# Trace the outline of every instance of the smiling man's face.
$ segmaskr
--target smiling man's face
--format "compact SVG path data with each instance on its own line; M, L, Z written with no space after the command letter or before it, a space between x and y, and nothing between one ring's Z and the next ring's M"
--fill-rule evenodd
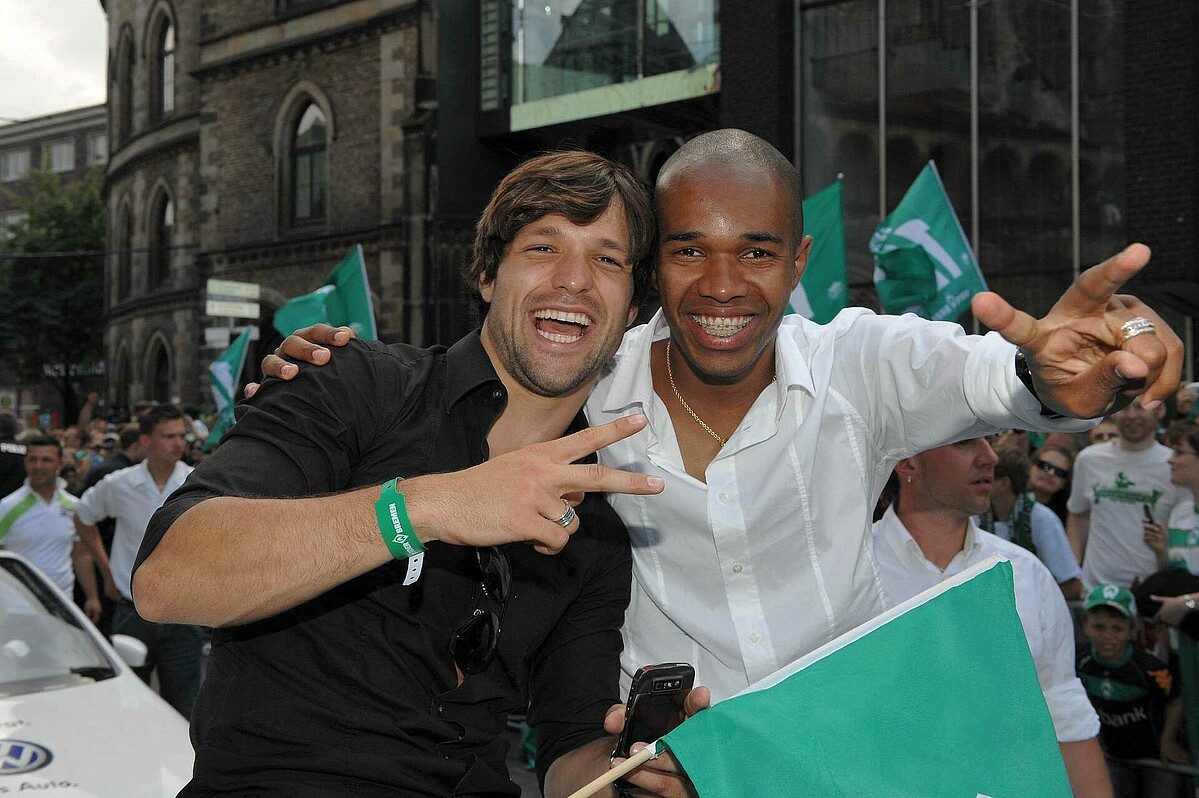
M792 194L771 170L750 164L717 163L687 168L657 186L656 197L659 233L657 280L661 304L677 348L699 379L711 383L734 383L757 370L773 372L773 347L777 330L806 262L810 239L796 240Z
M491 304L483 325L483 344L496 361L524 388L540 396L561 396L590 386L603 364L614 354L637 310L631 306L633 288L629 230L621 202L614 199L605 212L588 225L577 225L561 214L548 214L522 227L508 246L493 281L480 285L480 293Z

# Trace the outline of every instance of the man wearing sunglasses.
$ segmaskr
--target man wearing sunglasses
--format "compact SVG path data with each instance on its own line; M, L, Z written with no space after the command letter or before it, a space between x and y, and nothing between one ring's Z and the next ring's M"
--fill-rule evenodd
M481 308L482 326L448 349L354 342L327 368L306 368L292 384L270 380L239 412L239 424L152 520L134 574L134 596L145 617L215 626L208 673L193 715L194 777L180 795L246 794L287 796L518 795L506 772L505 714L526 710L539 735L538 765L542 776L560 755L602 737L605 712L618 697L620 633L631 580L628 536L601 492L660 492L661 479L594 465L594 451L644 426L642 416L587 430L581 409L600 367L614 354L646 285L653 221L648 197L627 169L590 153L570 152L534 157L504 178L480 220L468 277Z

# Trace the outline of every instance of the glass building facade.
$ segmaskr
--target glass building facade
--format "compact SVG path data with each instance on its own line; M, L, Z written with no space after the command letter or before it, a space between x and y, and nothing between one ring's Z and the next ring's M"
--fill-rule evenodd
M999 0L975 5L959 0L801 0L797 5L797 160L809 195L843 174L847 250L854 303L875 305L868 240L881 217L893 209L926 162L935 161L964 229L971 235L989 286L1025 310L1044 312L1045 297L1057 295L1072 280L1076 254L1084 266L1102 260L1125 244L1124 228L1121 0L1094 0L1073 4L1057 0Z

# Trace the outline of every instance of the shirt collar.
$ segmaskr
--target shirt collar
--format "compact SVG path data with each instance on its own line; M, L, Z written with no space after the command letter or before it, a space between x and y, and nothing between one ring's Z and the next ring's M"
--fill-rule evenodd
M447 353L447 380L446 403L447 409L482 385L500 381L491 360L483 346L479 329L474 329L450 347Z
M60 476L56 478L55 494L67 494L68 482ZM20 490L27 494L35 495L40 501L42 497L32 489L29 478L26 477Z
M654 342L668 338L670 333L663 311L659 309L647 324L629 331L607 370L612 373L611 387L605 398L603 410L610 413L617 413L639 403L643 409L650 407L653 393L650 350ZM779 392L777 405L781 413L788 387L798 387L814 395L814 381L803 350L810 347L807 326L812 323L798 316L788 315L784 319L776 339L776 371L778 378L775 384Z
M879 534L900 562L908 567L930 567L931 563L927 559L921 549L897 514L893 503L887 509L879 524ZM969 518L968 525L962 551L954 555L954 561L962 557L963 568L973 563L983 551L981 533L973 518Z

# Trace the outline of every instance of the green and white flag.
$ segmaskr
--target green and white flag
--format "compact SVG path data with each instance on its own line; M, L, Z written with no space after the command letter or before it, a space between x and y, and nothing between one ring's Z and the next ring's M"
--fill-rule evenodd
M893 314L911 312L928 319L953 321L966 310L973 294L988 290L976 259L954 211L934 163L930 161L917 177L893 212L885 218L872 236L869 247L875 258L874 279L884 313Z
M376 340L378 335L361 244L357 246L332 270L322 287L311 293L291 299L275 312L274 327L283 336L289 335L297 329L321 322L336 326L350 326L362 340Z
M250 325L235 339L228 349L212 362L209 367L210 384L218 413L218 417L202 447L203 452L211 451L219 442L221 437L234 423L234 404L251 338L256 329L255 325Z
M829 323L847 304L848 293L842 206L842 184L839 176L837 181L803 201L803 209L805 233L812 236L813 240L806 267L799 284L791 296L788 312L797 313L820 324Z
M763 798L789 795L842 796L872 795L970 798L1069 797L1071 791L1054 730L1015 605L1011 563L993 557L939 584L826 645L738 695L695 715L663 738L703 797Z

